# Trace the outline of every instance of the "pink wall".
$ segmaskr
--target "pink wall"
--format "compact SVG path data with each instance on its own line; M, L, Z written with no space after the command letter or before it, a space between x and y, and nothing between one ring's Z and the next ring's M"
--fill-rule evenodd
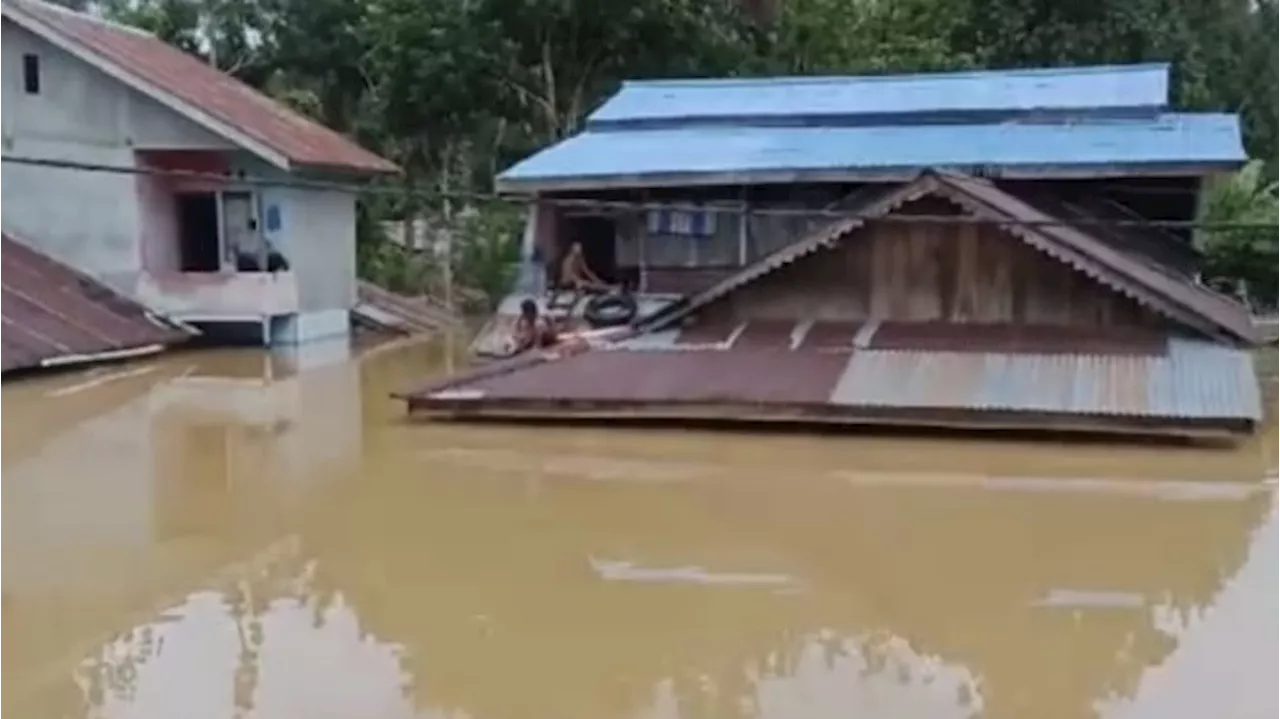
M211 179L139 174L137 180L137 192L140 211L142 268L149 272L176 272L180 271L177 212L175 193L183 191L213 191L225 186L225 182ZM227 159L221 152L195 151L138 151L137 162L140 167L177 171L185 171L226 175L230 169Z

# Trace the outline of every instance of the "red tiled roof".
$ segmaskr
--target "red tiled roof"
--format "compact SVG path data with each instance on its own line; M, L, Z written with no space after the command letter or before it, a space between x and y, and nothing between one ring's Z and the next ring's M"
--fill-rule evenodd
M166 345L188 339L188 332L150 318L144 307L124 298L104 285L65 266L4 235L1 256L3 268L3 352L0 356L3 371L31 367L81 356L85 362L102 353Z
M299 165L338 168L377 173L398 172L397 166L336 132L302 116L226 74L149 34L34 0L4 0L5 16L27 26L23 19L33 19L63 39L116 66L146 86L152 87L204 112Z

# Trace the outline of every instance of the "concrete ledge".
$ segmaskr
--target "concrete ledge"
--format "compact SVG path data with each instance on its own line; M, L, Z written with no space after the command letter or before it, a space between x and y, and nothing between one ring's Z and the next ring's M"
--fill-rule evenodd
M303 344L321 340L331 340L350 337L350 318L348 309L335 309L276 316L271 318L269 337L271 346L286 346Z

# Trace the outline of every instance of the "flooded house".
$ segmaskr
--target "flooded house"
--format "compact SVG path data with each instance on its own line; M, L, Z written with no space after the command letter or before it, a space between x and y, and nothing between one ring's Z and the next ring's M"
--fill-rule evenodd
M640 309L627 337L582 351L531 352L401 394L411 412L456 418L485 416L533 419L683 420L1055 430L1227 437L1252 432L1263 411L1250 351L1257 339L1245 305L1203 286L1196 277L1198 254L1191 229L1205 178L1237 168L1245 159L1237 116L1170 110L1168 65L1141 65L898 76L629 81L588 118L583 131L513 166L496 179L499 190L530 198L522 284L505 308L535 296L549 309L558 260L575 243L600 279L632 288Z
M350 309L356 304L355 195L344 187L378 174L397 172L396 166L203 62L145 32L36 0L5 0L3 5L4 101L3 226L6 237L79 273L159 315L205 330L231 332L275 346L348 335ZM8 367L11 320L6 246L5 350Z

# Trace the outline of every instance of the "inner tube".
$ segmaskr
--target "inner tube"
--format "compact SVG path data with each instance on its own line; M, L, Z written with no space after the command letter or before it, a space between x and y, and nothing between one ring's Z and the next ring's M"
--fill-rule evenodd
M590 326L594 328L614 327L628 324L634 320L638 313L638 305L634 297L628 294L612 294L596 296L588 300L583 309L583 317Z

